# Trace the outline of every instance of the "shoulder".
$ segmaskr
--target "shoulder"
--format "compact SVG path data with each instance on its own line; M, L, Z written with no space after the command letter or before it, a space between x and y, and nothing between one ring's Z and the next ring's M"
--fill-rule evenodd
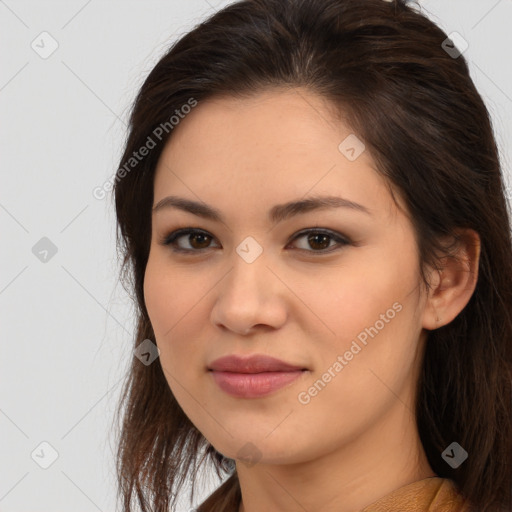
M458 491L456 485L452 480L435 477L431 477L413 483L400 488L385 496L362 510L361 512L389 512L399 510L405 512L469 512L470 508L468 503Z
M363 512L470 512L469 504L458 491L456 486L452 480L436 477L432 477L409 484L396 490L361 510ZM197 508L197 512L237 512L241 497L238 479L235 472L211 495Z

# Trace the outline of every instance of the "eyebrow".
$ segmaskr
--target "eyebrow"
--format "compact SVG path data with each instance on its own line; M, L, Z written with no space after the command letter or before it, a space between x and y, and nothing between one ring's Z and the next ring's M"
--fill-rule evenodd
M272 207L268 213L268 219L274 225L299 214L303 214L314 210L332 208L346 208L372 215L368 208L358 203L340 197L332 196L318 196L316 197L292 201ZM176 196L167 196L158 202L152 209L153 213L170 208L178 209L212 221L225 223L222 213L217 209L204 203Z

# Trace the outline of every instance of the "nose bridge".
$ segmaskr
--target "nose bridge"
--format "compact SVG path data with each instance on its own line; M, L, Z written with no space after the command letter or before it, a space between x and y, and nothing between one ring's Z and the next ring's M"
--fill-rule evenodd
M276 328L284 319L286 315L282 306L277 299L276 279L272 272L267 268L268 262L263 249L255 256L255 246L249 241L247 246L243 243L236 248L230 260L231 269L219 285L212 314L212 320L242 334L246 334L251 327L261 324L271 325Z
M267 259L264 253L263 248L260 244L256 247L254 242L245 240L235 248L231 261L232 269L227 278L226 286L228 289L223 291L236 296L242 294L246 300L260 299L259 294L265 291L269 287L268 278L270 273L267 267ZM253 297L255 293L257 297Z

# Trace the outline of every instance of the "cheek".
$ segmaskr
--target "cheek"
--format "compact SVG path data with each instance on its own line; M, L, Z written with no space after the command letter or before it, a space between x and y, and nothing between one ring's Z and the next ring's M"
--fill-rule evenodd
M147 310L156 335L163 341L172 334L179 322L186 319L186 315L190 311L193 315L193 308L200 300L202 291L197 286L189 272L180 267L170 265L165 257L158 249L150 255L145 272L144 283L144 297Z
M336 328L338 335L329 342L323 343L316 351L315 370L311 376L297 391L295 398L297 405L294 410L308 418L301 427L305 436L314 436L321 428L326 438L320 442L327 449L331 441L342 433L346 441L361 432L369 425L373 424L388 411L408 403L414 388L415 376L415 356L417 348L416 309L413 299L409 298L394 306L386 301L375 301L351 315L339 314ZM380 319L381 312L386 320Z
M329 293L318 293L311 298L311 309L320 312L321 320L330 330L323 329L326 335L315 351L316 370L311 382L325 375L325 380L329 380L329 372L336 375L330 388L339 390L330 397L348 407L362 405L360 392L364 391L369 406L378 396L382 399L389 393L384 382L394 389L401 388L408 377L414 362L418 339L421 329L418 312L418 277L414 257L382 252L381 257L362 258L350 265L351 272L332 273L326 289L336 291ZM378 395L379 388L384 394ZM341 363L337 356L343 357Z
M322 279L315 279L315 286L311 287L311 277L304 277L297 279L309 281L309 288L316 291L308 294L306 302L329 330L325 330L327 339L350 340L366 328L371 328L377 322L378 330L388 330L389 324L396 323L397 310L416 295L412 292L417 282L413 261L397 261L396 256L383 257L368 253L361 256L362 252L346 263L343 268L326 273ZM303 290L308 289L305 284Z
M172 326L169 316L169 311L174 311L169 307L174 305L170 303L175 295L172 291L171 283L165 272L165 268L156 261L150 256L145 272L144 283L144 296L146 308L157 340L161 339L164 333L169 330Z
M199 329L201 323L194 320L200 312L200 300L204 292L189 279L186 272L171 268L167 262L150 257L146 270L144 282L144 294L147 311L155 334L156 344L160 351L160 363L170 390L181 407L188 416L197 420L204 412L200 405L201 395L198 383L202 369L201 363L204 357L200 342L200 336L194 331L195 325Z
M172 352L181 350L188 338L187 348L192 351L195 345L190 339L194 334L189 331L189 337L183 332L184 326L187 332L191 325L191 320L197 313L201 297L203 293L188 277L186 272L172 268L158 256L150 257L146 269L144 281L144 298L149 317L155 334L157 345L161 352L161 358L164 363L170 364L176 359L171 357Z

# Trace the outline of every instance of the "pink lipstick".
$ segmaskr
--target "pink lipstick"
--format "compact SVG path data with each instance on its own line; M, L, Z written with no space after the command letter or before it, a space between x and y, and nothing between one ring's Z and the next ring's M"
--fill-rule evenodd
M210 364L208 368L214 380L221 389L232 396L243 398L256 398L265 396L283 387L299 378L307 369L300 366L293 365L271 357L263 355L242 356L230 355L216 360Z

